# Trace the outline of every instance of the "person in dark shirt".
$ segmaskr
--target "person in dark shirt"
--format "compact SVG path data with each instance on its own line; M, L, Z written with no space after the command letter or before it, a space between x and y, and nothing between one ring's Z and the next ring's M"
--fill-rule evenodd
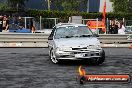
M116 19L114 29L114 34L118 34L118 29L119 29L118 25L118 21Z
M24 22L22 18L20 17L19 16L18 24L20 29L24 28Z
M115 22L116 21L112 20L110 26L109 32L110 34L114 34Z
M0 15L0 32L2 32L2 28L3 22L3 17L4 16Z

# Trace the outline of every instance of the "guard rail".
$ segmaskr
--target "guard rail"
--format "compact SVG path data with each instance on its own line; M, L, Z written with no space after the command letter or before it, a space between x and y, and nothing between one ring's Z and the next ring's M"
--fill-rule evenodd
M44 48L48 47L48 38L49 34L39 33L33 33L35 34L27 33L0 33L0 47L44 47ZM130 36L132 35L127 34L123 35L111 34L100 34L98 38L100 40L102 47L130 47L132 44L132 38Z

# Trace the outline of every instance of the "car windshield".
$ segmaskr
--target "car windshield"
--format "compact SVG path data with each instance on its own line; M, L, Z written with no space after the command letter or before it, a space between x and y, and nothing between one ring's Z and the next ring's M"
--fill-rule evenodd
M66 38L79 37L89 37L93 35L92 31L86 26L82 26L74 27L76 26L71 26L69 27L61 27L56 29L55 37L56 39L61 38Z

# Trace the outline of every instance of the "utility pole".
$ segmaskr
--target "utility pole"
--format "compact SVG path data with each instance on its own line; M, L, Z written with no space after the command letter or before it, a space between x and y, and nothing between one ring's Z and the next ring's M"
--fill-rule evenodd
M19 9L19 3L17 3L17 13Z
M89 12L89 0L88 0L87 5L87 12Z
M50 12L50 0L46 0L48 1L48 9Z

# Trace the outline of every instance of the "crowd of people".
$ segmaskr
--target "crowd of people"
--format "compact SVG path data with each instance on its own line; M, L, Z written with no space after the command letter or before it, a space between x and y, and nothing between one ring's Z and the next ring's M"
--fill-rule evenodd
M14 25L14 28L16 26L20 28L18 29L23 29L25 26L25 21L22 17L18 16L14 16L12 17L4 15L0 15L0 32L7 31L9 30L9 25L12 26L10 25ZM34 24L35 24L33 20L33 18L32 18L28 19L28 21L26 23L26 27L27 29L31 29L32 33L36 32L35 31L35 27Z
M123 21L113 20L111 20L110 23L109 30L109 34L125 34L125 27Z
M20 17L14 17L10 18L10 16L2 15L0 15L0 32L4 31L8 31L9 27L9 24L13 24L18 25L20 29L24 28L25 24L24 21L25 20L21 18L23 17L18 16ZM108 34L125 34L125 27L123 21L119 21L115 19L111 20L110 19L109 31L108 29ZM29 30L30 28L32 32L35 32L35 28L34 24L35 24L33 20L33 18L31 18L29 22L26 23L28 24L27 27Z

